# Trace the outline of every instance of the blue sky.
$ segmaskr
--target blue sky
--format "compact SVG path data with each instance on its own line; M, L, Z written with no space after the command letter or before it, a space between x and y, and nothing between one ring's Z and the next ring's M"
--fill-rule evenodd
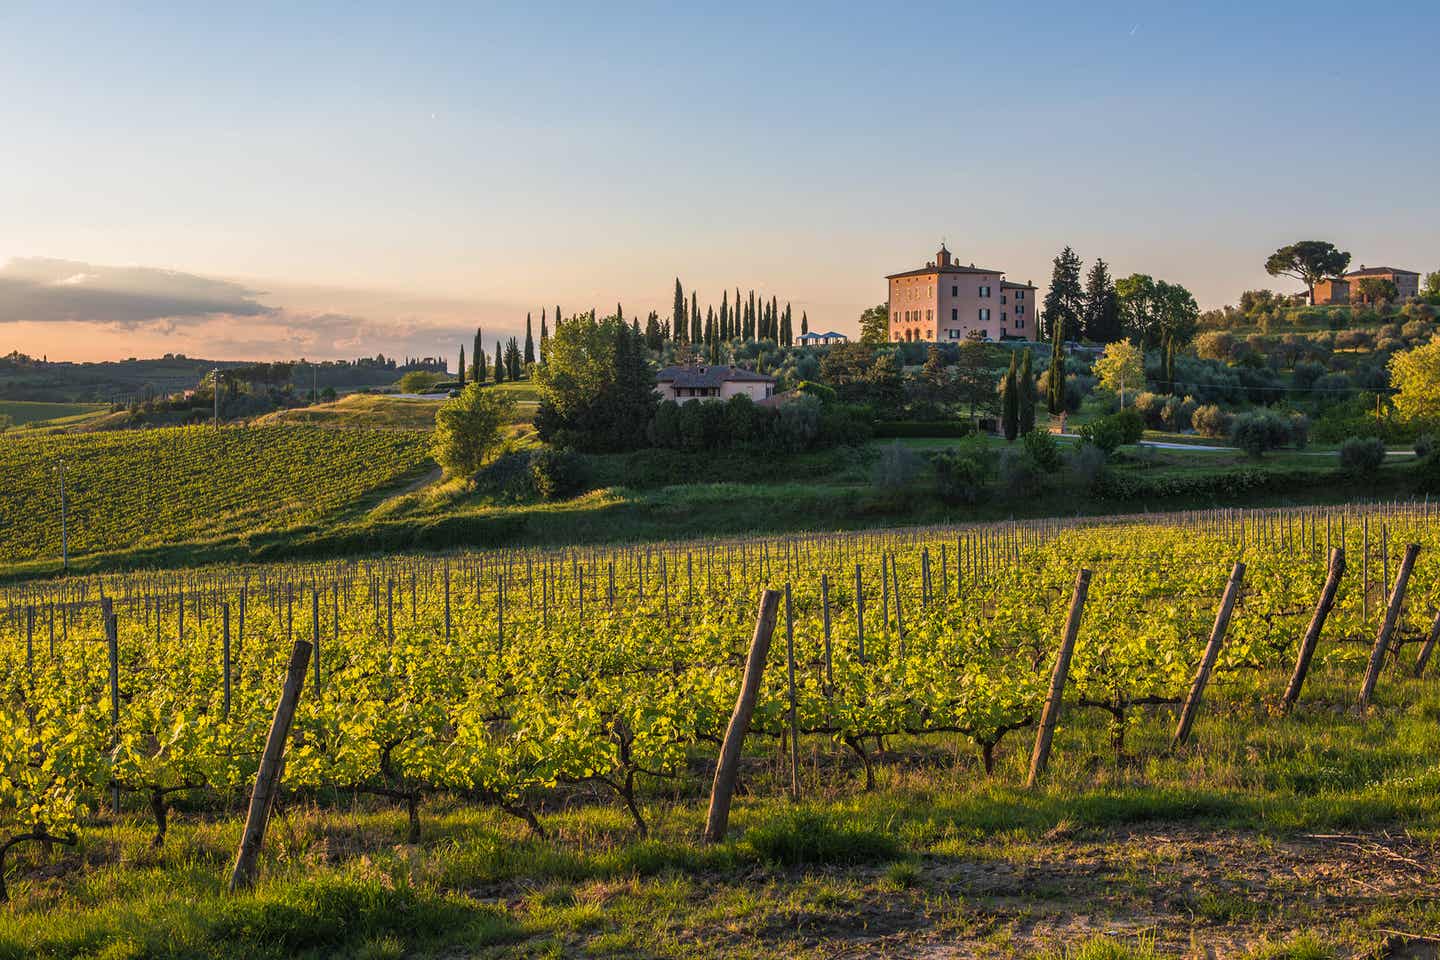
M1248 286L1293 286L1263 274L1264 255L1292 239L1331 239L1363 262L1440 270L1440 91L1432 53L1440 22L1436 4L1342 5L937 5L895 11L879 5L628 5L232 5L0 5L0 285L0 344L61 357L144 354L167 348L214 356L446 351L477 323L506 334L543 306L667 311L675 275L706 302L739 285L789 300L819 328L853 329L860 309L885 297L883 274L922 264L943 236L957 256L1042 284L1059 247L1190 286L1205 307L1232 301ZM32 277L109 290L118 266L151 269L156 317L124 308L109 316L102 295L47 312ZM238 307L166 305L173 276L235 297ZM19 307L3 298L26 281Z

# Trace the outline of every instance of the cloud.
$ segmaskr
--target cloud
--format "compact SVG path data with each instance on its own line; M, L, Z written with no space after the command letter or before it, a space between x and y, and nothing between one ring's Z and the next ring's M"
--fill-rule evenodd
M12 348L57 359L105 359L120 356L152 356L172 352L217 359L278 360L299 358L326 359L376 355L428 356L457 354L460 344L468 348L476 326L485 327L488 350L495 339L523 333L524 307L493 301L389 290L287 284L252 278L223 279L150 267L115 267L62 259L16 258L0 265L0 354Z
M76 261L42 258L14 258L0 268L0 324L28 322L87 322L131 329L162 320L174 326L216 316L261 317L273 315L279 311L256 300L262 293L235 282L156 268L100 266Z

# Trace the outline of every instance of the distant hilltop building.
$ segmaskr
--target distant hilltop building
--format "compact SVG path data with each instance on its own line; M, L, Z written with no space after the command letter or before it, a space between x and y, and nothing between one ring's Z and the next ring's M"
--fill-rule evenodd
M1010 338L1032 339L1037 336L1035 286L1005 280L1003 270L955 264L943 243L934 260L919 268L887 276L889 286L890 336L891 342L956 342L972 337L987 340Z
M774 396L775 378L739 367L724 365L691 364L664 367L657 375L657 389L663 400L673 400L681 403L701 399L727 400L733 396L743 393L759 403Z
M1368 297L1359 289L1358 281L1369 278L1391 281L1396 289L1396 301L1418 297L1420 277L1418 272L1385 266L1377 267L1362 266L1358 269L1347 273L1342 277L1323 280L1316 283L1314 291L1314 304L1319 305L1331 305L1370 302L1372 298Z

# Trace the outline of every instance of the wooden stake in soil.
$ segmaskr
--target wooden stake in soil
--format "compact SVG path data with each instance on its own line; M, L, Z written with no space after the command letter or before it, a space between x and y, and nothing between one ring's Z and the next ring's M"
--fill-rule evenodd
M788 719L790 731L790 754L791 794L793 800L799 798L798 760L798 718L795 679L795 661L792 605L790 583L785 584L785 597L788 689Z
M1440 636L1440 610L1436 610L1428 636L1417 658L1412 674L1418 679L1422 675L1435 645Z
M1091 574L1090 570L1082 568L1078 573L1063 635L1035 742L1027 785L1033 789L1046 769L1055 727L1059 717L1064 688L1078 632Z
M1374 645L1359 697L1359 707L1362 713L1368 708L1392 636L1398 624L1403 607L1404 595L1420 546L1414 543L1407 545L1391 596Z
M1195 676L1172 741L1172 750L1184 745L1190 734L1201 703L1204 689L1217 659L1236 602L1242 585L1245 569L1244 562L1236 562L1233 568L1231 576L1226 586L1213 628L1202 659Z
M1298 700L1312 657L1325 622L1333 606L1340 581L1346 568L1344 547L1336 547L1331 550L1327 575L1312 618L1303 637L1297 659L1294 672L1282 700L1282 713L1288 713Z
M267 738L250 801L246 823L229 884L232 891L248 888L254 883L259 854L281 771L285 744L305 678L312 645L304 641L295 641L281 695Z
M723 840L728 826L728 816L738 773L742 747L756 703L776 619L780 593L773 590L764 590L760 599L757 618L740 691L722 746L715 773L704 838L707 843L717 843Z

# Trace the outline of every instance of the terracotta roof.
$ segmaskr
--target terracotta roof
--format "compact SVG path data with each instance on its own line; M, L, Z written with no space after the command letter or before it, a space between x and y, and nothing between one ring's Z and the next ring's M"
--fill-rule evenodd
M693 365L689 366L671 366L663 368L657 375L657 382L671 382L673 386L683 388L718 387L727 382L775 382L773 377L738 367L722 365L715 366L705 365Z
M1363 267L1359 270L1352 271L1346 274L1345 277L1358 277L1384 275L1410 275L1419 276L1418 272L1396 268L1380 266L1376 267Z
M889 275L885 279L892 279L904 277L934 274L981 274L1002 275L1004 271L993 269L954 265L946 266L936 266L932 265L921 268Z
M1002 280L1001 285L1002 289L1030 289L1028 290L1039 289L1031 283L1020 283L1012 281Z

